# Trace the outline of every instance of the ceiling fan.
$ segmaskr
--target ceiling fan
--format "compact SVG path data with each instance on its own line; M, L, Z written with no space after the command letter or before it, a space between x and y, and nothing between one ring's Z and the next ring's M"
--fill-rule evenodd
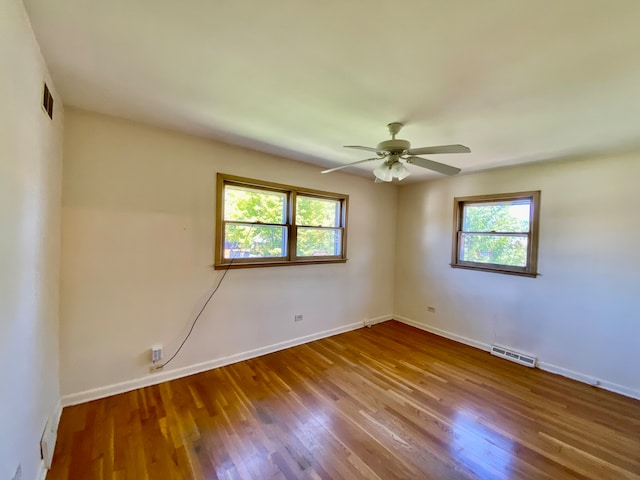
M380 142L375 148L363 146L349 145L344 147L374 152L378 155L375 157L361 160L337 167L322 171L322 173L329 173L361 163L383 159L383 163L374 170L375 182L391 182L394 177L401 180L407 177L410 173L404 163L410 164L429 169L447 175L455 175L461 171L459 168L440 163L417 156L418 155L451 153L470 153L470 148L458 144L416 148L412 149L409 141L395 138L404 124L397 122L392 122L387 125L392 139Z

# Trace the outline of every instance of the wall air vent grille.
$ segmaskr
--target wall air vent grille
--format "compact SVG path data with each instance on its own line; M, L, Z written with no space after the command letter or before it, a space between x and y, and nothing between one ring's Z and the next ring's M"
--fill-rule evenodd
M493 344L490 351L492 355L498 356L523 365L530 367L535 367L536 363L536 358L529 355L527 355L494 345Z
M46 112L50 119L53 119L53 105L54 101L49 89L46 83L44 83L42 108Z

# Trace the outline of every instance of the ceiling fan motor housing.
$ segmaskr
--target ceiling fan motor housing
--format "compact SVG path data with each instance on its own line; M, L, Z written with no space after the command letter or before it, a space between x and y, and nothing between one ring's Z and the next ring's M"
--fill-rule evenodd
M385 151L391 153L401 153L406 150L410 149L410 142L406 140L398 139L391 139L393 140L388 140L381 142L377 145L377 150L381 151Z
M382 160L382 164L373 171L378 181L390 182L394 177L401 180L410 174L404 163L414 165L448 175L454 175L460 172L459 168L436 162L417 156L421 154L462 153L469 153L470 149L463 145L444 145L418 148L411 150L411 145L409 141L395 138L403 126L402 122L391 122L387 126L392 139L378 143L375 149L370 147L357 145L347 145L347 147L376 153L377 158L369 158L326 170L321 173L328 173L358 164L375 160Z

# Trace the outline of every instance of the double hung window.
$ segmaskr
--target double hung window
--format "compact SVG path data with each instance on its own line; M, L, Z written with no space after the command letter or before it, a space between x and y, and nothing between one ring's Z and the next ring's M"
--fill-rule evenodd
M454 198L454 229L451 267L465 268L528 276L537 276L537 252L540 191Z
M284 185L222 174L218 174L216 262L217 268L260 266L271 266L297 264L346 262L346 228L348 196L334 193Z

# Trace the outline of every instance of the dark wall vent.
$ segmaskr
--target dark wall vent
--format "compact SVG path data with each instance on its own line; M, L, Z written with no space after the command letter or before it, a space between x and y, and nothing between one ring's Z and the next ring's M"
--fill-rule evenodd
M44 83L43 100L42 106L44 111L46 112L51 119L53 119L53 107L54 101L49 89L46 83Z

